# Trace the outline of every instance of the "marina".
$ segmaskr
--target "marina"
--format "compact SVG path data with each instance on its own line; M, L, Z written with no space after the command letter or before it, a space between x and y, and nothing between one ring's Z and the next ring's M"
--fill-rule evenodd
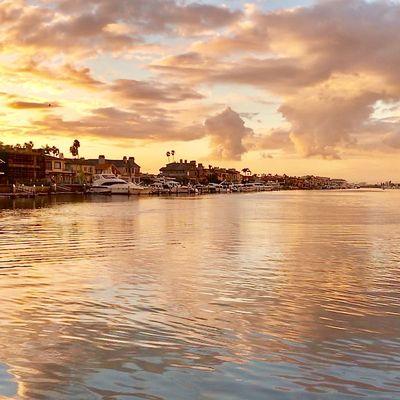
M79 195L87 194L96 195L124 195L128 196L141 195L196 195L212 193L229 193L252 192L279 190L279 186L258 183L252 184L239 184L235 185L226 183L203 185L199 184L195 185L182 185L175 180L160 178L154 184L146 186L129 182L119 178L112 174L107 174L103 175L96 175L92 185L72 185L70 186L54 185L50 187L39 186L41 187L23 185L13 187L11 192L0 193L0 197L30 197L71 193Z
M121 159L109 159L100 154L97 159L67 158L63 154L51 155L48 148L35 149L32 141L23 146L0 145L0 197L33 197L45 195L56 195L66 193L100 195L197 195L212 193L232 193L286 190L308 190L351 189L359 187L344 180L310 175L299 177L273 174L252 174L248 167L239 171L234 168L225 168L210 165L206 166L193 160L183 160L168 162L165 167L161 167L158 174L142 173L139 165L132 156L125 156Z

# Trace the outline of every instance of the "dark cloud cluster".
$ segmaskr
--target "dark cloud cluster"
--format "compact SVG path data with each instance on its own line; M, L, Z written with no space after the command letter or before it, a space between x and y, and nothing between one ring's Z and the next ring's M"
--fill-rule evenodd
M390 102L400 99L400 73L398 67L400 59L400 4L388 1L342 0L319 1L315 6L267 13L253 12L246 24L239 25L229 33L195 44L191 52L166 58L151 66L167 75L179 76L191 81L250 85L283 97L283 103L279 110L292 127L289 137L304 156L322 156L328 158L338 158L341 148L357 146L358 140L368 129L377 101ZM375 130L376 141L381 141L386 133L383 125L380 131ZM397 144L396 140L385 139L388 145Z
M42 52L62 53L67 54L71 52L86 55L107 52L119 52L144 49L148 44L147 35L154 34L183 36L188 35L198 34L207 30L223 27L232 23L240 17L241 13L227 8L197 3L186 4L173 0L93 0L81 1L71 0L39 1L39 7L23 0L5 0L0 5L0 33L2 37L3 46L18 46Z

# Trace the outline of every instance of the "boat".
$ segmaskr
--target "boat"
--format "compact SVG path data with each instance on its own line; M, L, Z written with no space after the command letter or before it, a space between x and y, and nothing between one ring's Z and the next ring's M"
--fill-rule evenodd
M98 194L111 194L134 195L145 194L150 192L150 190L140 185L131 182L127 182L124 180L117 177L113 174L100 174L94 176L93 183L89 190L89 193Z
M252 192L257 190L257 187L252 183L245 183L242 188L242 191L245 192Z
M209 183L208 185L208 189L210 193L220 193L222 190L222 186L220 184L214 183Z
M170 179L160 178L151 185L151 189L153 193L158 194L198 194L199 192L198 188L194 186L189 185L185 186L174 180Z

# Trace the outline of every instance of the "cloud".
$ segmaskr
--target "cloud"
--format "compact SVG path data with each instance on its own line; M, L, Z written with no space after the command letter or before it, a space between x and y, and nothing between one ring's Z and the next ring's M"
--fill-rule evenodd
M230 30L193 44L189 53L167 57L152 64L153 68L168 76L182 77L189 81L199 82L247 85L263 89L282 98L282 104L279 110L285 119L291 124L290 137L301 154L306 157L319 156L326 158L338 158L342 152L362 145L360 138L371 123L374 107L378 101L388 102L400 100L400 75L399 71L400 55L398 44L400 40L400 4L388 1L342 0L320 1L311 7L301 7L264 13L255 9ZM384 139L385 131L375 131L376 135Z
M87 89L99 89L103 87L104 83L98 80L93 77L90 68L76 66L69 63L52 65L53 66L46 65L46 60L37 60L27 57L20 59L14 64L3 67L5 73L10 76L17 77L21 80L38 79L41 81L48 81L56 83L60 83L80 87Z
M69 14L73 14L87 13L96 8L96 15L107 16L111 19L126 22L141 32L148 33L164 33L182 35L190 35L211 29L223 27L229 25L241 18L242 12L232 10L226 7L221 7L213 5L192 2L188 3L172 0L120 0L116 2L112 0L89 0L83 3L76 0L64 0L58 2L59 10Z
M150 141L168 141L173 140L188 141L198 139L204 135L202 126L186 125L166 112L152 114L118 109L111 107L104 107L102 108L94 109L87 115L75 120L67 120L55 115L46 116L40 120L34 121L34 125L37 130L36 134L52 134L79 135L103 138L107 140L112 139L136 139Z
M233 11L228 8L194 3L185 4L174 0L111 0L89 0L84 2L75 0L41 1L35 4L22 0L15 1L5 0L0 5L0 31L3 49L21 49L28 50L33 54L38 52L46 54L62 54L66 57L79 54L82 58L106 52L115 53L127 52L135 50L146 50L147 45L153 45L147 42L148 35L154 34L174 36L187 36L226 26L237 20L242 14L238 11Z
M114 21L112 16L105 13L104 7L96 7L90 12L63 13L57 6L57 1L52 5L41 2L39 7L32 5L25 1L12 2L7 0L0 5L0 21L4 48L21 48L29 50L34 54L35 50L49 54L56 53L61 54L77 53L84 55L99 53L106 51L119 51L132 49L137 45L144 43L137 35L122 34L105 28Z
M246 127L240 115L228 107L222 112L205 120L205 129L206 133L211 139L212 150L212 159L231 160L240 160L243 153L247 151L244 142L246 138L253 135L252 129Z
M340 155L337 148L357 147L357 139L368 127L369 119L373 112L376 101L386 97L381 91L375 92L374 89L360 86L353 90L348 87L347 91L340 88L340 84L335 78L331 86L326 84L319 88L314 87L300 91L298 95L288 98L278 109L291 124L290 136L300 153L306 157L315 156L337 159Z
M128 100L143 102L153 102L172 103L187 100L203 99L203 96L191 88L182 84L169 84L152 81L143 81L124 79L117 80L110 86L110 90Z
M13 94L6 92L1 92L0 90L0 97L3 97L9 100L12 100L17 98L18 97L14 94Z
M283 150L287 152L294 152L294 144L290 136L290 131L282 129L272 129L268 134L260 135L255 135L250 138L247 143L248 148L252 150Z
M53 102L47 103L34 102L22 101L15 101L7 104L8 107L16 109L46 109L55 107L59 107L60 106L56 103L51 103Z

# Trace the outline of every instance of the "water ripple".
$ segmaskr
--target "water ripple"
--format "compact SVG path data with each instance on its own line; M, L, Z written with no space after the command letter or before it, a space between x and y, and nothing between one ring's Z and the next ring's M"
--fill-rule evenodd
M91 201L44 200L12 202L0 211L0 396L22 399L189 399L344 399L400 399L400 288L399 284L400 230L399 192L279 192L193 198L103 199Z

